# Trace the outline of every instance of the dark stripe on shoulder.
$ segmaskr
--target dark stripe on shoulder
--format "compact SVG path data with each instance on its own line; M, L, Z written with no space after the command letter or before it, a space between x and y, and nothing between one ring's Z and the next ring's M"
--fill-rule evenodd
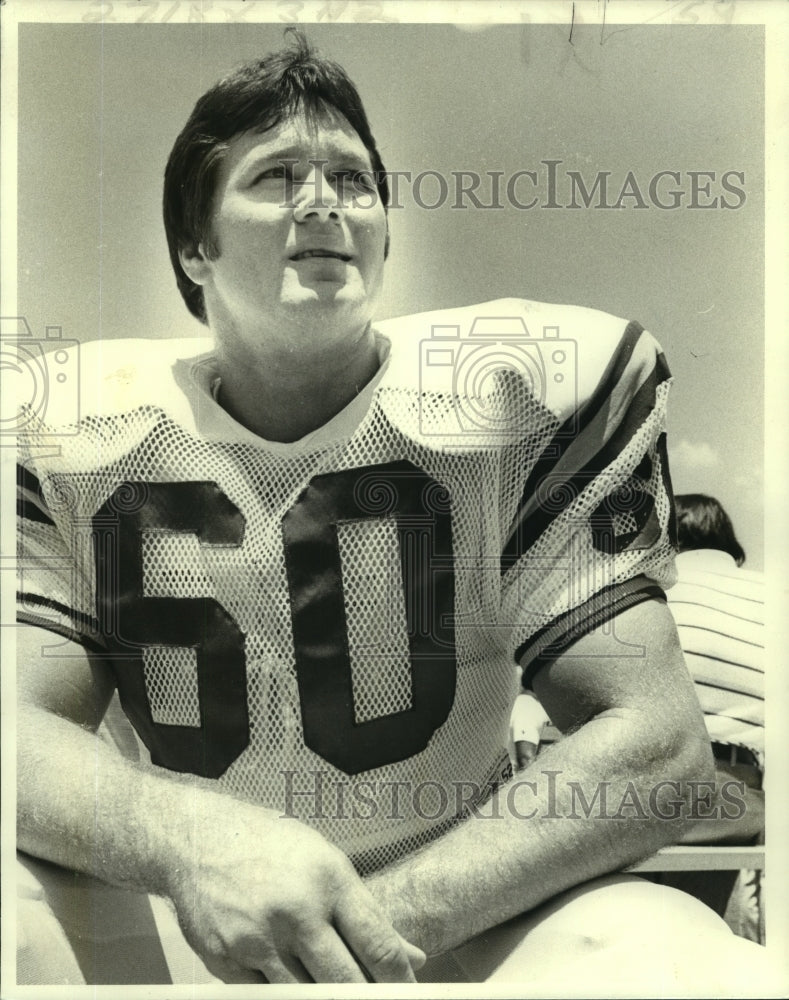
M541 480L550 473L569 446L594 420L607 402L631 358L637 342L645 329L637 322L632 320L626 327L617 349L612 356L598 385L579 413L574 413L559 428L534 465L526 480L518 510L526 506ZM520 555L528 549L533 539L528 539L528 544L524 545L524 534L519 524L502 553L502 573L514 563Z
M55 523L48 514L42 494L39 480L29 469L18 463L17 468L17 515L25 519L55 527Z
M542 667L555 660L576 641L611 619L621 612L650 599L666 600L665 593L659 585L643 574L632 579L605 587L580 606L569 609L519 646L515 653L515 660L523 666L522 685L528 689L534 676Z
M62 615L87 632L98 635L100 631L98 621L90 616L69 607L59 602L40 595L28 592L19 592L17 596L17 603L25 607L29 606L47 608ZM25 613L20 610L20 614Z
M675 497L670 473L667 444L667 434L663 432L658 436L657 449L660 462L662 482L670 505L669 519L667 528L669 540L675 551L679 551L677 520ZM660 356L665 364L665 357L661 354Z
M21 493L17 495L17 515L21 518L54 527L56 527L55 523L41 508L37 503Z
M644 330L642 326L633 320L627 325L616 351L612 356L596 389L578 413L574 413L569 419L562 424L535 464L525 484L523 494L526 502L532 494L534 484L555 466L557 459L562 456L570 444L593 420L607 402L620 380L631 358L637 342ZM577 420L577 427L574 434L572 429Z
M101 655L107 652L99 643L69 627L61 623L57 623L32 613L19 612L16 617L19 624L38 628L62 637L81 646L87 650Z
M587 463L571 475L551 483L552 500L549 505L539 506L517 526L503 550L501 562L501 573L506 572L548 527L552 521L568 507L595 477L618 456L655 407L657 388L671 376L664 356L661 352L657 357L655 367L633 397L623 419L613 435ZM536 476L535 471L541 463L541 459L528 478L521 502L521 509L525 506L533 494L537 492L554 467L554 460ZM602 407L602 399L595 409L595 416Z
M38 478L23 464L17 462L17 485L27 490L32 493L40 493L40 483Z

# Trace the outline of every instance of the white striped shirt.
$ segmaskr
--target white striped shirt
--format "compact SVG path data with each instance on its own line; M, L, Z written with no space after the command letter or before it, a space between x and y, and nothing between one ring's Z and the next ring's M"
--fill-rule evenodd
M676 562L678 582L668 593L669 604L677 624L681 644L704 714L711 741L747 747L764 763L764 577L761 573L739 569L731 556L719 550L690 550L679 555Z

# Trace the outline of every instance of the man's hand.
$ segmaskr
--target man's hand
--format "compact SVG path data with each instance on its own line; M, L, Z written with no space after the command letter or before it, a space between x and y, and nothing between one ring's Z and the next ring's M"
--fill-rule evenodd
M170 890L185 936L213 974L227 982L260 981L260 972L268 982L415 982L413 971L425 962L424 953L401 938L356 873L346 856L314 831L293 819L272 817L255 806L209 793L197 797L190 855L173 875Z

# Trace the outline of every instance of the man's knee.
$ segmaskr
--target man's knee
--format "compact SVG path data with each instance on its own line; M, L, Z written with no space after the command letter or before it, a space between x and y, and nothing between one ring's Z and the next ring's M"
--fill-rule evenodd
M658 935L664 938L690 934L729 932L724 921L697 899L672 887L657 885L637 876L617 874L596 879L567 891L534 911L535 922L529 933L534 942L574 941L582 951L600 951L621 947L624 942L647 940Z
M557 977L581 988L585 976L600 971L629 984L648 974L657 975L676 956L681 966L683 957L696 940L731 934L723 921L705 905L673 888L655 885L636 876L612 875L577 886L530 912L480 936L453 953L472 981L520 981L557 983Z
M112 887L95 879L20 853L17 858L18 982L39 985L46 983L131 984L170 984L171 978L148 896Z
M84 984L85 980L63 928L47 902L45 892L39 881L26 866L17 861L17 906L16 939L17 981L18 985L71 985Z

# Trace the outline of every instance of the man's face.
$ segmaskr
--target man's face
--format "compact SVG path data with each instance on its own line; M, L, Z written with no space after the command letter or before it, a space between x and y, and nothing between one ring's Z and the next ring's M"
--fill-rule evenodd
M368 150L343 116L335 112L310 123L302 114L286 120L265 133L246 133L233 140L219 171L212 216L213 260L204 259L205 279L203 286L210 320L243 337L263 328L275 338L278 330L292 332L294 323L309 336L317 321L328 339L365 328L370 319L382 280L386 235L386 213L377 195Z

